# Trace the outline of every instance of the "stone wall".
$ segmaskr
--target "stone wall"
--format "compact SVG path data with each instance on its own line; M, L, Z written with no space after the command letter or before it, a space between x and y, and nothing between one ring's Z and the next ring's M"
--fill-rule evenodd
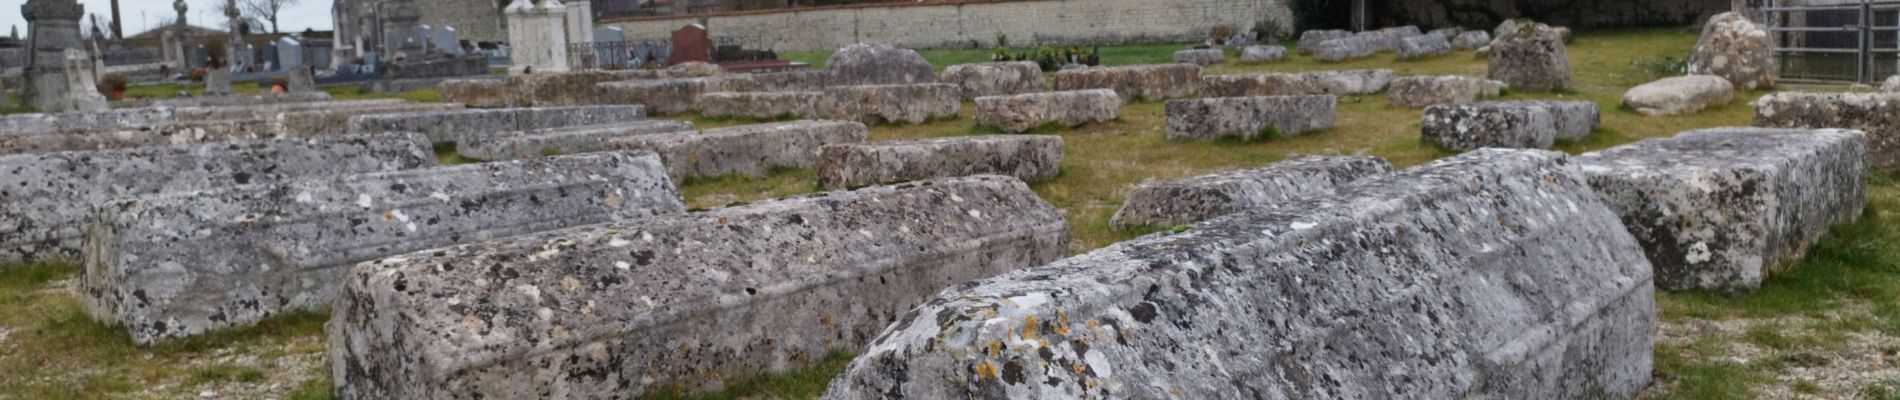
M741 38L748 47L780 50L834 50L852 43L877 42L913 48L993 46L998 35L1006 35L1012 44L1019 47L1036 43L1093 44L1200 41L1216 26L1225 24L1235 30L1251 29L1262 18L1272 18L1292 27L1292 16L1286 0L1070 0L994 1L973 0L952 4L937 2L819 7L801 9L613 19L603 20L601 26L621 27L630 39L665 39L671 31L692 23L704 23L715 36Z
M1573 27L1685 26L1698 23L1717 13L1729 11L1731 0L1612 0L1590 1L1562 0L1390 0L1386 7L1389 15L1374 16L1374 21L1385 19L1396 19L1424 27L1438 27L1460 25L1469 28L1492 28L1508 18L1528 17L1555 25Z

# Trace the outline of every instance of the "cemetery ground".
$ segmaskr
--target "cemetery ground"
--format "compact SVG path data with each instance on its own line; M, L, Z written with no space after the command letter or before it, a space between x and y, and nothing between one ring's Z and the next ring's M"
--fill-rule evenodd
M1804 259L1766 280L1761 290L1738 298L1704 293L1659 293L1660 327L1656 342L1655 375L1647 399L1792 398L1900 399L1900 183L1890 171L1870 171L1867 208L1859 222L1839 226L1810 246ZM0 269L0 389L0 399L189 398L327 399L330 385L322 353L323 313L309 312L275 318L261 325L168 342L147 350L134 346L121 330L89 320L75 294L76 266L47 263ZM1254 166L1306 154L1363 154L1383 157L1402 168L1453 154L1419 141L1419 110L1390 107L1382 95L1340 97L1336 128L1300 136L1248 141L1166 142L1162 102L1130 103L1114 123L1038 132L1062 135L1067 143L1060 177L1030 187L1065 214L1073 234L1070 251L1079 253L1175 226L1118 232L1107 223L1131 186L1149 179L1169 179ZM1766 91L1739 94L1733 103L1684 117L1650 118L1616 107L1627 88L1675 73L1698 37L1684 30L1585 32L1568 48L1577 88L1567 93L1509 93L1508 99L1556 98L1589 100L1605 109L1598 130L1585 140L1559 144L1559 149L1574 154L1703 127L1749 125L1753 111L1749 104ZM1267 64L1229 62L1209 67L1207 74L1371 68L1391 68L1399 75L1485 75L1485 62L1468 51L1417 61L1397 61L1390 55L1324 65L1304 56ZM817 191L815 172L783 168L762 179L732 177L689 181L680 188L691 208L705 209ZM742 378L708 398L807 398L816 396L849 358L842 350L803 370L778 376ZM872 126L872 141L994 133L972 124L967 103L960 118L906 126ZM1102 47L1104 64L1165 63L1180 45ZM921 51L936 66L986 61L992 50ZM755 122L685 116L703 128ZM789 53L787 58L821 64L825 53ZM398 95L421 102L435 99L432 90ZM444 162L467 161L444 148ZM365 95L346 88L337 97Z

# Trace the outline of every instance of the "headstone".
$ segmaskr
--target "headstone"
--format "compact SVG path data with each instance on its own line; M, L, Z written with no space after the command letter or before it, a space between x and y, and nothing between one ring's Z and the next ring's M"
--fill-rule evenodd
M1192 49L1176 51L1173 55L1173 61L1176 63L1184 63L1205 66L1218 63L1224 61L1225 54L1224 50L1214 48L1209 49Z
M962 99L971 100L978 97L1022 94L1042 91L1045 85L1043 73L1037 63L1028 61L1018 61L951 65L943 70L939 78L941 82L959 85Z
M1819 129L1830 128L1861 130L1866 134L1868 145L1867 155L1869 167L1900 171L1900 94L1886 93L1826 93L1778 92L1763 96L1754 103L1754 127Z
M832 382L825 399L1078 397L1215 399L1256 392L1263 398L1365 399L1392 396L1427 399L1518 399L1633 398L1650 383L1657 317L1651 267L1614 213L1602 204L1566 156L1554 152L1486 149L1352 184L1333 195L1277 209L1240 212L1169 233L1148 235L1085 254L940 290L881 332ZM463 354L458 352L383 350L383 354ZM391 278L381 278L373 287L388 288ZM425 260L417 265L439 265L453 261ZM415 303L434 304L420 294Z
M422 133L436 143L456 142L499 133L551 128L600 125L646 120L645 107L634 105L601 105L592 106L492 109L471 109L382 114L357 117L351 120L352 131L367 133L400 132Z
M435 54L440 51L435 45L434 38L434 30L430 25L424 24L418 26L414 34L416 39L423 42L424 54ZM419 57L419 55L412 55L412 57Z
M421 28L421 12L414 0L390 0L379 4L382 28L385 35L384 45L391 60L403 59L412 60L421 60L426 54L426 39L417 36ZM557 5L559 1L549 0Z
M288 69L286 74L287 82L286 91L292 93L303 93L318 92L314 82L313 66L301 65Z
M303 51L301 43L295 39L290 37L284 37L277 41L279 52L279 62L280 68L289 68L304 65L302 58Z
M1053 86L1055 91L1066 91L1090 89L1114 89L1124 100L1159 101L1170 99L1194 97L1200 93L1200 79L1202 67L1191 64L1158 64L1065 70L1059 71L1053 75Z
M461 56L464 52L457 35L455 27L446 26L433 32L433 38L434 46L444 54L451 56Z
M678 181L693 177L716 177L732 175L762 177L775 168L782 167L811 168L821 147L831 144L864 142L869 132L862 123L841 121L794 121L718 128L702 131L629 136L612 140L607 148L622 150L647 150L659 153L673 178Z
M1571 87L1571 75L1563 31L1543 24L1525 20L1506 21L1506 25L1516 23L1515 27L1501 26L1501 30L1515 32L1508 36L1501 36L1490 45L1488 52L1488 78L1508 83L1515 91L1540 92L1566 90Z
M1055 135L981 135L898 141L880 141L863 143L827 145L820 149L815 167L822 187L834 190L940 178L979 175L1000 175L1013 177L1026 182L1039 182L1055 178L1059 172L1063 154L1063 138Z
M611 43L626 42L625 34L621 28L608 26L594 29L594 42L599 43Z
M819 106L819 111L830 118L868 123L920 124L933 119L956 118L961 108L960 89L955 85L936 83L923 84L835 86L824 89L825 94Z
M1232 171L1162 182L1144 182L1132 190L1123 205L1110 220L1112 226L1169 228L1191 224L1229 214L1255 210L1297 207L1314 197L1330 195L1350 183L1374 176L1393 172L1393 167L1381 158L1360 156L1311 156L1270 164L1257 168Z
M172 30L165 30L160 32L161 38L161 51L163 62L169 65L176 66L183 66L181 62L183 58L179 42Z
M504 11L508 21L509 53L513 65L509 70L510 77L533 73L550 73L565 72L569 70L566 40L566 30L564 22L567 12L564 4L557 0L545 0L538 5L529 0L515 0Z
M274 71L284 69L280 56L278 44L274 42L267 45L263 52L261 59L261 63L266 71Z
M1176 100L1168 101L1165 108L1166 120L1166 137L1171 140L1206 140L1229 137L1247 140L1277 136L1294 136L1314 131L1333 128L1335 121L1336 97L1332 95L1300 95L1296 96L1235 97Z
M1654 117L1696 113L1710 106L1730 103L1733 99L1735 88L1724 78L1707 75L1692 75L1666 78L1634 87L1628 90L1622 98L1622 103L1642 114Z
M555 155L597 152L610 149L614 140L625 137L656 134L690 132L695 129L691 122L667 120L645 120L598 125L552 128L513 132L504 132L472 138L459 144L456 151L463 156L487 161L525 159Z
M590 0L568 0L564 2L566 9L566 14L563 22L567 30L566 43L570 44L577 43L592 43L596 41L594 36L595 28Z
M1726 12L1712 17L1706 24L1688 62L1688 73L1696 75L1714 75L1729 80L1737 89L1750 91L1774 86L1779 71L1774 52L1774 45L1766 28L1736 12Z
M1020 133L1051 123L1058 124L1063 127L1073 127L1088 123L1107 123L1119 118L1119 113L1124 103L1118 94L1108 89L1091 89L1087 90L1033 93L1013 95L977 97L973 117L976 123L997 128L1005 132Z
M1654 265L1657 286L1666 290L1707 290L1736 293L1758 289L1769 274L1792 266L1807 248L1833 226L1858 219L1866 203L1867 137L1858 131L1827 129L1719 128L1681 133L1673 138L1647 140L1586 154L1576 159L1602 200L1617 212Z
M698 24L691 24L671 32L671 48L670 57L665 59L668 66L687 62L710 62L712 44L705 27Z
M1389 104L1396 107L1419 108L1440 104L1467 103L1500 96L1506 85L1502 82L1492 80L1459 76L1412 76L1394 80L1388 92Z
M205 96L223 96L232 94L231 70L224 68L212 68L207 73L205 80L205 88L203 92Z
M650 154L597 153L593 154L353 175L199 192L184 196L144 197L112 202L95 219L88 236L107 251L88 252L85 258L87 311L96 319L126 327L135 343L151 344L164 339L196 335L215 329L249 325L275 314L328 307L344 284L346 273L357 263L417 251L571 227L685 212L675 186L664 176L658 158Z
M883 44L860 43L847 46L833 53L827 60L825 71L832 74L832 85L890 85L936 83L937 74L931 64L915 51Z

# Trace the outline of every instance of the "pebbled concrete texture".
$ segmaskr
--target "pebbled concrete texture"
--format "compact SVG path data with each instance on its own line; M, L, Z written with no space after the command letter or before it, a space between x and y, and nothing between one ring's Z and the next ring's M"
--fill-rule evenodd
M948 66L939 76L940 82L957 85L960 89L960 97L964 100L972 100L980 97L1013 95L1040 92L1045 86L1045 79L1039 65L1035 62L1026 61L1000 62L964 64Z
M1440 104L1470 103L1478 100L1499 97L1507 86L1503 82L1485 79L1459 76L1413 76L1397 79L1392 82L1388 91L1388 101L1394 107L1419 108Z
M49 114L35 113L0 116L0 137L42 135L75 131L112 130L125 126L139 126L161 124L174 121L174 110L170 107L116 109L85 112Z
M1010 176L1026 182L1038 182L1055 178L1059 173L1064 150L1062 137L1053 135L982 135L900 141L882 141L862 143L828 145L821 148L815 165L821 186L830 189L863 187L937 178L992 174Z
M470 139L458 144L456 150L462 156L480 160L503 160L526 159L555 155L597 152L610 149L612 141L623 137L669 133L692 132L695 126L690 122L666 120L643 120L605 125L553 128L514 132L505 132Z
M821 147L831 144L862 143L868 136L868 130L863 123L846 121L804 120L709 129L699 132L684 132L621 137L610 141L607 148L627 150L646 150L658 153L664 161L670 176L677 182L690 177L718 177L732 175L763 177L775 167L811 168Z
M1309 156L1270 164L1261 167L1224 172L1169 181L1143 183L1132 189L1121 207L1110 220L1111 225L1118 227L1172 227L1190 224L1238 212L1261 209L1277 209L1303 204L1306 199L1334 194L1340 187L1366 178L1393 172L1393 167L1386 161L1377 157L1355 156Z
M1124 103L1116 93L1107 89L1033 93L1016 95L978 97L972 116L976 123L996 127L1004 132L1019 133L1030 130L1047 123L1054 122L1067 127L1074 127L1089 123L1106 123L1117 119Z
M375 115L352 118L350 122L356 131L368 133L395 132L409 132L422 133L434 142L459 142L500 133L549 128L603 125L646 120L645 107L628 105L599 105L590 106L489 109L470 109Z
M334 175L402 170L434 166L436 158L425 141L413 134L246 141L224 143L0 156L0 207L0 266L31 260L77 260L83 245L86 219L96 205L121 198L197 191L238 185L283 182Z
M1666 290L1707 290L1740 294L1760 287L1766 274L1785 268L1833 225L1857 220L1865 206L1866 138L1860 131L1824 129L1716 128L1682 133L1673 138L1646 140L1583 155L1576 159L1601 198L1618 214L1654 264L1657 286Z
M712 117L733 117L754 119L799 118L820 118L819 106L826 95L822 92L720 92L700 94L695 100L701 116Z
M353 271L327 325L327 357L339 399L434 399L627 398L670 387L691 391L720 387L722 377L783 371L815 362L831 349L860 347L879 331L942 287L1055 260L1066 255L1067 226L1057 210L1013 178L984 175L825 193L705 211L572 229L416 253L360 264Z
M1435 105L1426 108L1421 122L1421 134L1423 139L1454 151L1462 151L1485 147L1530 148L1549 148L1559 139L1573 140L1587 137L1599 122L1600 112L1595 104L1585 101L1526 100L1522 101L1493 101L1473 103Z
M1386 90L1394 81L1395 76L1392 70L1379 69L1375 70L1355 70L1321 71L1298 73L1270 73L1227 75L1211 75L1202 78L1202 94L1206 97L1231 97L1330 94L1340 95L1357 94L1371 94Z
M122 200L100 206L87 233L82 295L93 318L126 328L135 343L145 344L203 333L212 329L246 325L286 311L324 308L336 297L349 266L358 262L427 249L622 219L684 212L684 204L655 156L648 154L599 153L521 161L497 162L359 175Z
M1201 66L1190 64L1153 64L1113 67L1096 67L1059 71L1053 75L1053 86L1055 91L1067 91L1091 89L1110 89L1115 91L1126 101L1134 100L1153 101L1181 98L1189 98L1198 96L1202 70Z
M1233 137L1248 141L1271 133L1286 136L1293 136L1313 131L1333 128L1335 121L1336 97L1331 95L1301 95L1297 96L1268 96L1212 98L1169 101L1164 108L1167 118L1166 135L1169 140L1208 140L1225 137Z
M960 90L956 85L931 83L926 84L840 86L826 88L818 108L821 114L833 119L857 121L869 124L885 123L898 124L920 124L934 118L955 118L961 109Z
M1869 166L1891 170L1900 170L1900 94L1888 93L1824 93L1778 92L1763 96L1754 103L1755 111L1754 126L1781 128L1836 128L1861 130L1867 135L1867 156Z
M1270 399L1341 398L1500 399L1631 398L1650 381L1655 310L1650 266L1613 212L1603 205L1564 155L1542 151L1484 149L1350 185L1339 193L1281 209L1248 211L1200 223L1181 233L1158 233L1052 263L948 288L888 326L829 386L825 399L966 398L1226 398L1238 395Z

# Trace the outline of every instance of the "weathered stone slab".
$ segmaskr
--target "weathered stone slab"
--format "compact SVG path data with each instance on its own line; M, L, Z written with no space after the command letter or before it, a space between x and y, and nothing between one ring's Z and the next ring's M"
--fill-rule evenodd
M758 119L800 118L814 118L820 116L819 107L824 97L824 92L721 92L700 94L695 101L702 116L711 117L732 117Z
M1298 54L1309 55L1316 53L1323 42L1330 40L1344 38L1354 36L1351 32L1344 30L1309 30L1302 33L1297 45Z
M937 83L937 75L931 64L915 51L883 44L869 43L860 43L847 46L833 53L827 60L825 71L831 73L832 85L903 85Z
M1881 88L1881 92L1892 93L1900 93L1900 74L1887 79Z
M1220 49L1188 49L1178 51L1173 54L1173 62L1178 63L1193 64L1203 66L1219 63L1224 61L1225 55L1224 51Z
M370 109L384 109L392 107L401 107L412 104L404 100L396 99L366 99L361 100L266 103L255 105L230 105L195 107L179 107L173 109L174 121L262 120L268 120L286 113L321 111Z
M633 69L608 71L591 70L556 73L538 73L508 77L501 80L484 78L478 79L454 79L445 81L437 87L444 102L464 103L469 107L481 108L588 105L602 103L596 84L607 82L650 79L677 78L671 70L658 70Z
M1255 45L1244 47L1240 52L1240 57L1242 61L1249 62L1266 62L1277 61L1285 57L1286 53L1286 47L1278 45Z
M274 124L277 135L285 137L310 137L332 135L347 133L356 133L352 127L351 120L356 117L383 114L461 110L460 104L430 103L412 103L408 104L395 104L384 106L367 106L338 109L311 110L279 113L266 120Z
M707 77L642 80L600 83L596 85L596 104L634 104L646 106L651 113L666 115L677 114L697 110L695 101L701 94L723 92L772 92L795 91L821 91L830 81L820 70L763 74L741 74Z
M1276 209L1303 204L1305 199L1333 194L1342 186L1368 177L1393 172L1393 167L1381 158L1359 156L1310 156L1271 164L1258 168L1230 171L1165 182L1145 182L1133 189L1124 203L1111 219L1111 225L1118 227L1171 227L1189 224L1243 211L1263 209Z
M1468 103L1484 99L1498 97L1506 86L1503 82L1485 79L1456 76L1413 76L1394 80L1388 92L1389 103L1394 107L1420 108L1440 104Z
M1066 91L1092 89L1113 89L1125 100L1159 101L1168 99L1193 97L1198 94L1202 68L1192 64L1160 64L1069 70L1058 71L1054 76L1054 91Z
M85 219L99 203L118 198L202 190L235 185L281 182L338 174L388 171L433 166L436 160L426 143L414 135L385 135L381 136L341 136L304 140L269 140L209 144L0 156L0 196L0 266L30 260L77 259L82 244Z
M1055 122L1067 127L1073 127L1088 123L1107 123L1118 118L1123 101L1114 91L1107 89L1034 93L1005 96L990 96L977 98L975 102L974 118L977 123L996 127L1006 132L1018 133L1030 130L1046 123Z
M467 109L376 115L353 118L350 122L356 131L369 133L390 132L420 132L435 142L459 142L497 133L553 128L602 125L644 120L646 116L644 107L623 105L493 109Z
M882 141L862 143L828 145L821 148L816 164L820 185L830 189L853 188L939 178L994 174L1014 177L1026 182L1038 182L1055 178L1059 172L1063 153L1063 137L1051 135L983 135L900 141Z
M1551 108L1539 102L1503 101L1437 105L1426 108L1421 125L1422 138L1452 151L1466 151L1486 147L1545 149L1553 145L1558 133L1558 116Z
M1751 21L1740 12L1725 12L1714 16L1705 24L1701 36L1688 61L1688 73L1694 75L1715 75L1727 80L1737 89L1750 91L1774 86L1779 71L1774 52L1774 45L1765 26Z
M1374 33L1369 32L1349 37L1328 40L1320 43L1316 48L1313 55L1315 59L1324 62L1338 62L1351 59L1370 57L1378 52L1381 48L1381 42L1386 36Z
M961 99L972 100L979 97L1023 94L1042 91L1045 85L1043 74L1038 63L1027 61L951 65L946 68L940 76L940 81L959 86Z
M1587 154L1576 159L1603 200L1620 215L1655 267L1656 284L1664 290L1707 290L1742 293L1759 288L1766 274L1786 268L1834 224L1854 221L1865 206L1866 140L1859 131L1824 129L1717 128L1683 133L1671 139L1652 139Z
M516 91L516 88L505 80L485 79L449 79L436 86L440 97L443 101L459 103L471 108L493 108L529 106ZM521 75L521 77L538 76L543 74ZM591 86L586 90L592 90Z
M1487 70L1488 78L1505 82L1515 90L1538 92L1565 90L1571 87L1571 76L1563 32L1544 24L1524 21L1508 21L1499 30L1515 30L1520 33L1500 36L1490 44L1487 51L1488 65ZM1518 23L1514 29L1509 25L1514 23Z
M233 95L230 75L231 73L230 69L213 67L208 69L207 74L204 79L205 86L202 92L205 96L212 97Z
M1488 32L1481 30L1474 30L1461 33L1454 37L1451 42L1454 49L1461 50L1468 50L1481 48L1487 46L1493 40Z
M167 123L175 120L174 109L166 107L101 110L90 112L47 114L37 113L0 116L0 136L13 136L45 134L74 131L109 130L129 126L143 126Z
M793 121L712 129L702 131L631 136L610 140L609 147L615 149L654 151L662 157L671 176L677 181L690 177L715 177L731 175L762 177L774 167L812 168L821 146L832 144L863 143L869 134L867 129L862 123L842 121Z
M610 149L612 140L630 136L694 131L694 126L691 122L666 120L643 120L605 125L540 129L520 132L507 132L471 138L457 145L457 152L463 156L480 160L501 160L524 159L555 155L596 152Z
M1274 135L1293 136L1313 131L1333 128L1335 121L1336 97L1331 95L1298 95L1294 96L1266 96L1193 99L1169 101L1166 105L1167 126L1166 133L1169 140L1206 140L1225 137L1232 137L1247 140Z
M191 97L160 99L151 101L150 107L203 107L277 104L331 101L333 97L327 92L296 92L294 93L273 93L203 97Z
M955 118L961 109L960 90L956 85L932 83L928 84L842 86L826 88L819 109L821 113L835 119L858 121L866 123L897 123L920 124L934 118Z
M1067 226L1057 210L1015 179L986 175L838 192L532 235L413 254L362 264L352 271L326 331L333 380L339 399L426 399L480 397L494 399L635 397L666 389L700 390L720 387L722 378L785 370L812 364L833 348L858 348L884 327L942 287L1058 259L1066 254Z
M1730 82L1720 77L1705 75L1690 75L1666 78L1634 87L1628 90L1623 97L1623 104L1634 109L1638 112L1653 117L1686 114L1692 114L1713 105L1727 104L1733 100L1734 88Z
M83 293L89 313L97 319L126 327L135 342L144 344L203 333L210 329L245 325L282 312L327 307L340 289L348 267L358 262L427 249L628 218L684 212L684 205L657 159L651 154L598 153L523 161L498 162L348 176L117 201L101 206L88 235Z
M1779 92L1766 95L1756 101L1754 125L1760 127L1789 128L1834 128L1860 130L1867 135L1868 165L1891 170L1900 169L1900 95L1885 93L1821 93Z
M1387 89L1396 77L1391 69L1368 70L1319 71L1299 73L1269 73L1207 76L1202 79L1202 92L1205 97L1236 97L1316 94L1354 95L1373 94Z
M1600 122L1600 109L1594 102L1578 100L1522 100L1516 102L1545 108L1552 114L1555 131L1554 138L1560 140L1578 140L1589 136Z
M1408 59L1415 59L1449 54L1452 49L1449 39L1441 33L1428 34L1402 38L1396 58L1403 60Z
M1551 152L1491 149L1455 157L1347 186L1338 194L1275 210L1255 210L1200 223L1185 231L1151 235L1045 265L953 287L904 316L871 342L830 386L825 399L944 398L1231 398L1237 393L1256 393L1263 398L1573 399L1578 398L1632 398L1649 383L1656 319L1650 266L1615 214L1603 205L1564 156Z

